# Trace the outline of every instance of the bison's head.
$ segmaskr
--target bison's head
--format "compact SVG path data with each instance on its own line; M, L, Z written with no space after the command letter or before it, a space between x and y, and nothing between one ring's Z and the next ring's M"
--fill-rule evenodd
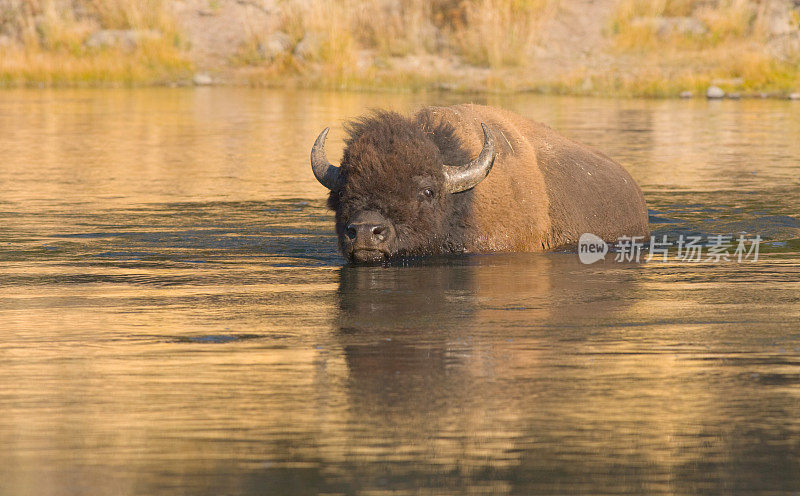
M328 162L324 150L327 128L318 136L311 153L311 164L316 178L331 191L328 204L336 213L336 226L341 252L350 262L363 263L380 262L398 257L431 254L460 250L459 244L465 226L463 220L469 206L462 193L476 186L490 172L495 154L490 132L483 123L484 145L478 157L470 161L451 127L447 125L430 126L420 121L407 119L395 113L380 113L368 118L351 123L341 166L335 167ZM445 158L461 158L465 165L446 165Z

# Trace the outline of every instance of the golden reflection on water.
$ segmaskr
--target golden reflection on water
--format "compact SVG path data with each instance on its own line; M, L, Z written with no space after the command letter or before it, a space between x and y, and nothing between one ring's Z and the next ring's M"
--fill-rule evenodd
M329 156L339 155L342 120L378 106L410 111L438 96L336 94L225 89L12 91L0 94L0 183L0 453L0 494L409 494L790 493L800 486L800 330L800 261L791 240L799 238L797 184L800 144L786 133L800 130L798 115L787 102L661 102L489 97L475 99L519 110L624 160L646 190L656 231L674 233L742 227L750 232L771 231L782 247L756 264L580 264L574 254L526 254L444 258L397 267L341 267L322 190L308 171L308 147L322 127L333 125Z

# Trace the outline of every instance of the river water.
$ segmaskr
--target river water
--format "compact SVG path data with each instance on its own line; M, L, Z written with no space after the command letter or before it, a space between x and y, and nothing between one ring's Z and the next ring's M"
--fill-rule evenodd
M643 101L531 96L387 95L202 88L194 89L0 91L0 495L500 494L798 494L800 482L800 104L786 101ZM307 158L318 131L330 124L329 157L340 156L343 121L377 107L409 112L423 105L466 101L502 106L543 122L620 160L643 187L656 236L761 235L759 260L617 262L612 254L594 265L581 265L576 253L519 254L446 257L389 267L346 267L336 250L331 213L324 206L326 191L313 179Z

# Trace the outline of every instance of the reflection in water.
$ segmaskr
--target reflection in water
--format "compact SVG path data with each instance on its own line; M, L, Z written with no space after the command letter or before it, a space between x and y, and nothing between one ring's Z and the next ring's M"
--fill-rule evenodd
M345 425L360 425L329 463L353 460L353 470L366 481L381 481L381 474L391 473L392 488L445 487L457 495L471 488L495 493L688 493L751 492L759 490L790 491L798 485L797 428L781 424L799 404L797 347L791 358L764 356L758 364L785 370L766 381L738 354L750 352L739 333L751 327L740 322L725 322L698 311L697 319L665 312L653 323L648 302L683 292L658 285L663 275L607 266L591 272L567 255L515 255L481 257L405 269L343 268L340 281L339 341L347 368L346 387L351 414ZM768 340L771 317L746 312ZM718 284L719 292L731 291L727 284ZM733 276L725 269L712 277ZM703 340L694 342L699 331L705 331Z
M535 437L540 436L531 423L545 385L539 380L552 344L547 331L565 308L591 304L599 291L622 290L630 284L608 273L582 281L572 256L510 255L446 260L422 267L384 270L358 267L343 268L340 281L339 343L347 366L347 389L351 410L360 418L370 418L367 428L345 443L351 447L344 456L358 461L359 470L376 471L366 480L377 479L387 463L391 466L392 486L411 490L422 485L416 473L428 473L424 486L449 488L455 494L477 489L490 492L504 492L516 485L516 471ZM569 303L547 300L557 295L570 295ZM613 314L618 305L611 304L599 318ZM373 448L367 452L362 449L365 439ZM407 463L410 456L419 461L412 466Z
M621 159L643 185L657 234L756 232L770 238L757 264L617 263L609 260L585 267L570 253L444 257L390 267L342 267L323 190L309 173L308 145L327 124L340 139L342 119L379 105L404 111L457 96L336 94L203 88L196 90L11 91L0 94L0 185L0 494L468 494L757 494L794 494L800 486L800 304L800 203L798 173L800 115L790 102L616 101L526 96L479 98L529 115ZM341 141L331 138L331 158Z

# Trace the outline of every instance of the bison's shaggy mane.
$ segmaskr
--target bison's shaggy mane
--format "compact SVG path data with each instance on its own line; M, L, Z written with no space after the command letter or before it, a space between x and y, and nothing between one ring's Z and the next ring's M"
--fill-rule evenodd
M337 213L337 228L340 238L349 213L364 210L375 210L393 221L397 227L400 256L405 251L417 253L435 253L447 251L459 251L464 244L464 220L470 208L472 197L471 191L449 196L443 189L443 164L458 165L469 162L470 156L451 124L436 119L428 112L423 111L412 117L405 117L394 111L374 110L365 116L346 123L345 148L341 162L341 170L346 179L345 191L331 191L327 205ZM431 206L421 209L413 204L420 190L429 186L437 191L438 197Z
M357 176L379 174L383 177L391 176L399 181L406 180L411 176L426 173L435 176L441 174L441 164L458 165L466 163L470 160L470 155L456 134L455 128L449 123L434 120L430 114L422 112L413 117L406 117L396 112L374 109L365 116L346 122L344 128L346 133L344 154L341 161L342 173L351 180L352 184L361 182ZM329 207L337 211L339 198L338 192L330 192ZM391 156L402 157L406 160L399 161L385 160Z
M408 118L396 112L374 109L368 115L350 121L345 124L345 130L349 136L345 139L345 143L348 148L363 137L368 136L369 144L378 149L384 150L391 147L392 143L399 141L409 143L427 139L431 141L437 148L443 163L454 165L466 163L470 158L461 141L457 136L454 127L448 122L436 122L428 112L421 112L413 117Z

